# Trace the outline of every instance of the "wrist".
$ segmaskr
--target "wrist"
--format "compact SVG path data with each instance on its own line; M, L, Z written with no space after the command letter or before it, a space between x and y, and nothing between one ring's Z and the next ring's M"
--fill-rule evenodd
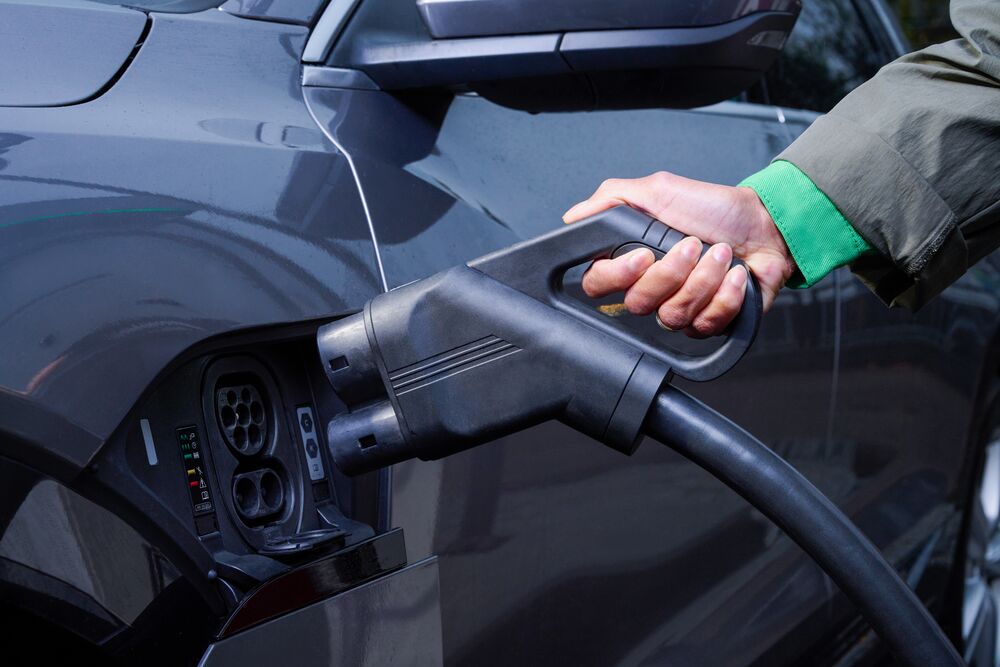
M783 235L768 209L764 204L754 189L744 186L736 187L744 201L742 207L751 223L751 230L747 244L751 252L764 252L774 257L779 263L781 275L780 284L784 285L798 270L795 259Z
M764 169L746 178L740 185L752 189L776 226L794 260L795 271L788 282L791 287L808 287L814 285L837 267L850 264L871 250L871 246L858 233L844 217L829 198L796 166L784 160L777 160Z

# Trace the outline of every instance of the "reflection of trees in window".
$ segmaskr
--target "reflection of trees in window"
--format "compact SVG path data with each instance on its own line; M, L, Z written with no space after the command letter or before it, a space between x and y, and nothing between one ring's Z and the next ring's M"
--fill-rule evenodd
M879 52L851 0L805 0L797 23L780 57L764 78L758 101L782 106L827 112L841 98L873 75L882 64Z

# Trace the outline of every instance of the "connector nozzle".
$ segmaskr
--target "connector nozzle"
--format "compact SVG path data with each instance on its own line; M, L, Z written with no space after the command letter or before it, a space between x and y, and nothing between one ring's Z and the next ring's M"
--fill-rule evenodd
M353 412L340 415L329 422L327 432L329 450L338 468L346 474L352 475L370 471L411 458L414 454L406 447L394 409L387 400Z
M363 313L359 313L323 326L318 331L318 346L324 369L328 378L336 393L349 405L363 403L385 395L384 387L366 330Z

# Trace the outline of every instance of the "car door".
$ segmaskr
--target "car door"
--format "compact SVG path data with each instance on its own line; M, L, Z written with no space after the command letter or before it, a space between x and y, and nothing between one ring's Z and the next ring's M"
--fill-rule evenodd
M965 571L965 545L974 478L982 464L982 438L978 429L996 382L996 330L998 262L995 254L978 263L939 296L917 311L890 309L845 268L838 269L840 348L830 433L830 450L845 461L845 494L841 501L866 533L896 565L908 571L908 581L966 644L965 658L975 665L969 648L993 643L996 607L987 590L991 576L974 567ZM823 111L828 110L846 91L874 74L883 63L909 50L893 19L878 0L855 3L843 21L815 21L816 31L807 44L799 32L787 46L779 64L767 79L770 102L780 105L790 130L797 136ZM804 6L803 17L820 12L822 3ZM981 664L995 664L995 650L986 649L989 659Z
M294 664L383 664L399 644L420 663L441 662L435 560L407 558L400 531L380 533L343 514L362 515L370 495L322 464L315 425L335 411L315 359L316 320L358 308L383 288L374 245L349 160L325 139L302 100L300 56L310 29L302 24L238 18L203 1L171 3L174 15L79 2L0 2L0 21L13 38L0 41L0 292L0 562L0 639L19 646L3 663L194 665L214 639L205 664L271 664L305 644ZM220 438L222 423L202 403L223 379L208 377L208 367L222 368L248 392L243 414L253 420L258 460L249 465ZM247 467L276 474L271 517L254 524L240 509L238 485ZM325 538L343 532L307 557L289 562L284 548L309 547L307 533ZM280 603L248 617L261 593ZM265 533L281 538L265 557ZM289 340L304 356L289 355Z
M974 470L980 463L976 428L995 370L997 260L992 256L975 266L941 295L917 312L889 308L844 267L835 272L839 342L826 455L841 462L842 485L833 497L897 567L906 572L907 580L953 633L972 645L984 626L996 622L992 602L983 593L985 580L976 570L962 585L964 522ZM778 105L792 135L799 136L817 117L886 63L910 49L891 14L879 0L846 3L809 3L804 6L800 24L755 98Z
M648 661L682 664L744 664L777 651L788 660L841 630L829 623L831 587L816 567L762 517L710 476L655 443L646 443L632 459L625 458L555 423L436 462L395 465L387 482L387 524L405 528L410 559L439 556L444 650L448 664L510 664L515 663L636 664ZM736 101L690 112L660 109L585 113L527 113L504 108L477 96L424 92L397 94L324 85L318 76L305 90L307 103L330 138L352 157L390 288L558 226L561 213L609 177L635 177L663 169L731 185L764 165L792 139L775 107ZM835 336L835 286L831 278L809 290L782 294L749 358L721 382L685 387L767 440L830 492L840 483L842 462L826 460Z

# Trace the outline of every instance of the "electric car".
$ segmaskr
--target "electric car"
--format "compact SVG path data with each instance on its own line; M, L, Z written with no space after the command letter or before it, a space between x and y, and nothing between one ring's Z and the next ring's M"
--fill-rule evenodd
M563 211L609 177L635 177L663 170L730 185L762 167L834 102L908 48L883 0L781 0L695 3L495 0L0 0L0 605L6 664L321 665L648 665L855 665L890 661L879 640L822 572L770 522L711 476L668 449L646 444L628 458L553 422L436 462L415 461L356 477L343 476L329 458L326 427L346 406L329 385L315 347L318 326L359 310L372 296L557 227ZM809 289L782 292L742 364L721 379L682 387L751 431L797 467L855 521L934 613L971 665L996 665L1000 500L998 257L988 257L919 313L888 309L844 269ZM664 345L701 350L704 344L662 333Z

